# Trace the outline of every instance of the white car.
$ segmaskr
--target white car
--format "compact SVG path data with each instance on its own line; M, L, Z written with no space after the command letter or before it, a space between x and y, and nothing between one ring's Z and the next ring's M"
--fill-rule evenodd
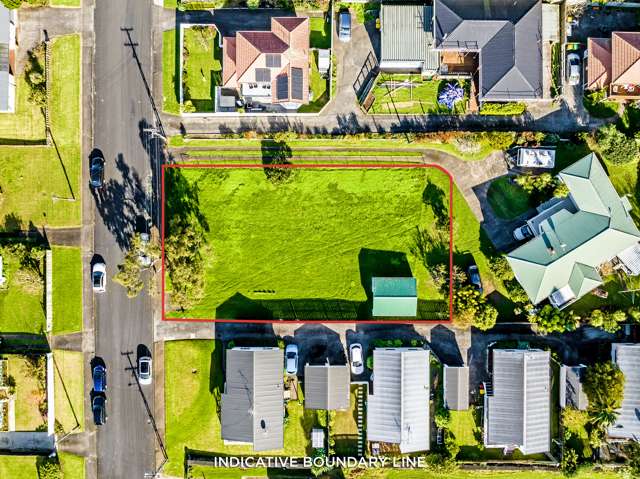
M296 375L298 370L298 346L294 344L288 344L285 349L285 354L286 370L287 374L292 375Z
M351 372L355 375L363 374L362 373L364 369L362 349L362 345L358 343L354 343L350 345L349 349L351 365Z
M580 66L581 64L579 55L575 53L569 53L567 56L567 80L569 85L578 85L580 82Z
M138 366L137 371L138 379L139 383L143 385L147 385L151 384L152 380L152 359L147 356L143 356L138 359Z
M91 278L93 291L97 293L104 293L106 290L106 267L105 263L100 262L93 264Z

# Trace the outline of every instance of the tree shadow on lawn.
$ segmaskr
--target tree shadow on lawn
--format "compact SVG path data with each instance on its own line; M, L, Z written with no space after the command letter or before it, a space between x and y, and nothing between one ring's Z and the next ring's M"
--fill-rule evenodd
M372 277L413 277L411 268L407 259L406 253L393 251L377 250L365 248L360 250L358 257L361 283L369 302L373 299L372 284Z
M274 184L280 184L292 179L296 172L295 170L289 167L280 167L277 165L291 165L290 159L292 156L292 151L288 144L282 141L266 140L261 140L261 152L262 164L265 165L264 172L267 179Z
M169 234L168 228L173 218L181 218L193 216L205 232L209 232L209 225L205 216L200 209L200 200L199 198L200 188L197 182L192 183L187 180L180 168L167 168L165 172L165 188L167 193L165 196L165 212L166 216L165 229L165 234Z
M424 205L432 210L436 220L436 226L439 228L449 228L449 211L448 207L445 203L445 194L444 190L428 180L422 195Z

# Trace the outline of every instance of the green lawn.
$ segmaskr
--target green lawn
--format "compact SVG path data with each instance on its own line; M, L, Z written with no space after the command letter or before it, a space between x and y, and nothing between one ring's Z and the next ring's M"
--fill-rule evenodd
M55 38L52 43L51 88L50 109L52 133L55 146L20 148L5 146L0 147L0 189L0 230L8 230L28 228L31 221L35 226L72 226L80 224L81 199L80 184L81 153L80 144L80 35L75 34Z
M20 74L16 81L16 111L13 113L0 113L0 144L5 144L18 143L21 139L24 143L35 142L44 142L46 138L44 116L40 108L34 105L28 101L30 91L24 75Z
M80 248L70 247L54 247L52 248L53 264L53 334L61 334L82 331L82 261Z
M455 83L455 80L422 80L421 76L416 74L380 74L373 89L374 101L369 111L370 114L445 114L449 113L460 114L465 112L468 95L468 82L464 81L465 99L458 103L452 111L438 104L438 93L449 83ZM403 83L412 86L401 86Z
M39 389L37 380L30 374L26 361L22 356L16 355L7 355L9 374L15 378L16 382L15 405L15 417L16 431L34 431L42 426L46 426L46 422L39 411L39 405L43 398Z
M169 460L164 469L165 474L183 477L185 448L231 455L276 455L300 457L306 455L310 437L310 431L315 415L315 411L305 412L301 404L292 400L287 404L288 418L284 432L285 449L281 451L269 451L254 453L251 446L245 445L225 446L221 437L221 426L216 410L217 398L224 382L221 368L223 351L219 342L205 340L165 341L164 363L165 369L165 392L166 426L165 439Z
M331 436L335 439L335 447L336 455L340 457L355 457L357 453L358 427L357 426L357 409L356 394L357 386L351 386L350 401L350 408L345 411L336 411L333 426L330 432Z
M493 181L490 186L487 194L487 198L492 209L497 216L504 219L514 219L529 210L530 206L530 195L518 185L513 183L511 177L502 177Z
M563 478L567 477L561 471L535 470L513 471L479 470L457 470L450 472L442 473L438 473L421 470L383 469L368 469L363 472L360 472L356 475L352 475L348 469L344 471L344 478L356 477L359 479L473 479L477 478L506 479L531 479ZM577 474L570 476L574 479L621 479L623 475L612 472L595 472L590 469L582 469Z
M44 278L39 288L35 285L26 286L20 280L20 276L18 259L5 249L0 248L0 253L3 258L3 274L7 280L4 287L0 289L0 331L7 332L39 333L45 329L45 314L43 304Z
M79 8L81 5L81 0L50 0L51 6L56 7L75 7Z
M217 33L213 26L207 27L193 27L184 29L183 66L183 93L185 102L190 99L197 111L214 111L215 86L221 84L222 64L222 49L218 45Z
M172 29L163 32L163 48L162 52L163 66L162 72L163 78L163 110L168 113L179 114L180 108L177 87L177 81L176 74L178 67L176 57L176 30Z
M322 108L329 100L329 78L323 78L318 69L318 52L313 50L310 60L310 76L309 80L310 84L310 88L313 94L313 99L308 105L302 105L297 112L303 113L312 112L319 112Z
M84 380L83 371L84 361L82 352L58 350L54 350L55 369L55 403L56 421L60 423L66 433L72 431L77 432L82 431L84 422Z
M331 27L330 17L310 17L310 48L329 49L331 42Z
M36 456L18 456L0 455L0 478L13 479L42 479L38 472L37 463L40 458ZM85 462L83 457L61 452L58 456L62 468L63 476L61 479L84 479L85 475Z
M78 456L68 453L60 452L58 455L63 473L63 479L85 479L85 461L84 457Z

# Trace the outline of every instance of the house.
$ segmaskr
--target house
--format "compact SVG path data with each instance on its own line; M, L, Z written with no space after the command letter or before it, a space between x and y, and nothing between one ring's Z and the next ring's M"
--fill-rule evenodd
M469 410L469 368L466 366L452 366L444 365L444 380L443 385L445 406L450 410Z
M614 423L608 429L608 434L611 438L640 440L640 417L638 413L640 409L640 369L638 366L640 363L640 344L613 343L612 346L612 360L620 369L624 375L625 379L622 405L618 412L619 413Z
M380 10L380 60L379 67L381 71L404 73L420 73L424 75L433 75L438 72L440 61L440 53L434 50L433 23L433 6L415 4L383 3Z
M306 364L304 372L304 386L305 408L309 409L332 410L347 410L350 406L350 371L348 365L312 365Z
M606 89L608 94L609 98L622 101L640 99L640 32L613 32L610 39L606 38L588 38L587 45L586 78L585 89L590 90Z
M276 347L236 347L226 351L226 381L222 398L221 419L221 433L223 440L229 443L237 443L252 444L254 451L278 450L283 448L283 428L284 406L283 377L283 351Z
M627 198L619 196L596 156L592 153L561 171L557 176L568 188L570 194L566 198L549 202L539 214L527 222L534 237L508 254L507 259L517 279L534 305L548 299L554 307L563 308L571 304L603 283L598 269L600 265L611 261L622 262L618 255L635 247L640 239L640 232L629 214L631 206Z
M16 66L16 27L17 19L16 10L10 10L0 3L0 112L15 112Z
M367 440L399 445L400 452L406 453L430 450L430 427L429 400L430 394L429 351L416 348L376 348L373 353L373 394L369 394L367 406Z
M373 304L372 313L373 316L401 317L415 317L417 314L417 282L415 278L409 277L372 277L372 284Z
M296 109L309 102L309 38L310 30L308 17L271 17L271 31L238 31L235 36L223 37L222 88L235 90L244 100L246 104L257 103L277 104L287 109Z
M571 407L580 410L586 410L588 405L588 399L583 389L583 383L586 366L583 365L573 366L562 365L560 369L560 408Z
M550 352L536 349L525 350L496 349L492 351L493 359L492 384L485 384L484 413L484 446L489 447L497 447L505 449L518 449L524 454L544 453L550 451L551 411L551 389Z
M494 0L487 2L476 0L434 0L434 31L435 49L441 52L440 70L442 74L462 73L473 77L479 101L516 101L537 100L543 97L542 1L538 0Z

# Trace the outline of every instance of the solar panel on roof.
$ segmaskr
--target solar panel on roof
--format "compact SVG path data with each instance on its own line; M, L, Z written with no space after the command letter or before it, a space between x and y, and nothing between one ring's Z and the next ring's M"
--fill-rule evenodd
M257 82L270 82L271 80L271 73L269 69L267 68L256 68L255 73Z
M291 84L292 82L291 94L292 98L298 100L303 100L303 72L301 68L293 67L291 70Z
M266 66L269 68L280 68L281 66L281 58L279 54L267 54L266 57Z
M277 77L276 83L277 97L278 100L284 100L288 98L288 75L284 74Z

